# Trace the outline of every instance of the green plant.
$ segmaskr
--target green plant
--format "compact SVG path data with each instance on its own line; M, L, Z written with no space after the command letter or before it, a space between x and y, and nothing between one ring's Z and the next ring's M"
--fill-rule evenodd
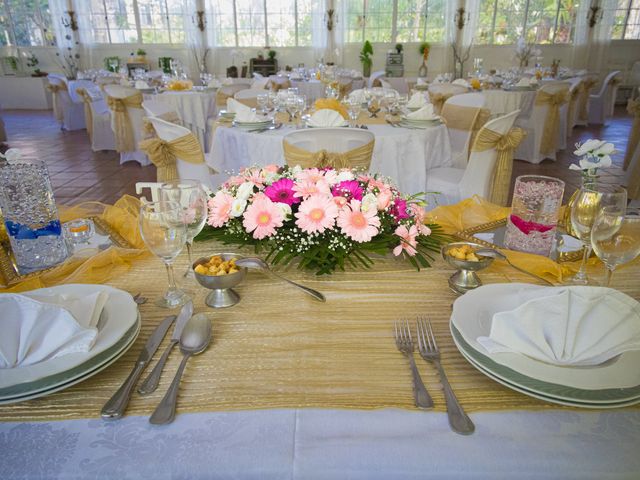
M112 57L108 57L104 58L104 61L105 69L109 71L114 73L118 72L120 64L120 60L119 57L115 56L110 56Z
M269 50L267 55L270 60L274 60L276 58L277 52L274 50Z
M395 46L396 51L398 54L402 53L403 49L403 45L399 43L398 42Z
M19 60L18 57L14 56L10 56L6 57L8 62L13 70L16 71L18 70L18 64Z
M146 51L143 49L137 49L136 54L136 55L140 56L144 56L146 55Z
M419 52L424 58L425 56L425 50L426 52L426 56L428 56L428 53L430 49L430 44L427 42L422 42L419 47Z
M366 40L363 45L362 49L359 56L361 63L366 67L370 67L372 64L372 60L371 56L373 55L373 48L370 42Z

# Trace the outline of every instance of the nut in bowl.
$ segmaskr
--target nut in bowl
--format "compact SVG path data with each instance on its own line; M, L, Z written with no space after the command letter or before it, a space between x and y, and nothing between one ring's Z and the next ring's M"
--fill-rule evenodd
M469 242L453 242L442 247L442 257L452 266L459 270L449 278L449 286L454 292L462 294L470 290L478 287L482 285L481 280L475 272L482 270L490 265L493 261L493 257L476 255L475 251L484 248L482 245Z
M230 253L220 253L207 257L202 257L194 262L193 267L196 279L203 287L212 290L206 298L205 303L209 306L215 308L222 308L232 306L240 301L240 296L232 288L236 286L244 279L247 269L235 266L235 260L240 256Z

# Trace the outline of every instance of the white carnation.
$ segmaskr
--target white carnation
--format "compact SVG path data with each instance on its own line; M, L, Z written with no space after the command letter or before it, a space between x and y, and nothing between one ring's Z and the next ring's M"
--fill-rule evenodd
M361 211L366 212L370 209L374 207L377 211L377 197L372 193L367 193L362 199L361 207Z
M276 202L276 206L279 208L282 213L284 218L286 220L290 218L292 214L292 210L290 205L286 204L287 203Z
M254 185L252 182L245 182L239 186L237 191L236 196L237 199L246 201L253 193Z
M232 205L230 215L233 217L240 217L244 212L247 204L247 200L245 199L236 198L233 202Z

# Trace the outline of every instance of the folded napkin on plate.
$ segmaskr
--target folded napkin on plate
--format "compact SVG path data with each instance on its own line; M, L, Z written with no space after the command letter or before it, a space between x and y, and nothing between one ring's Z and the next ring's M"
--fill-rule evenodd
M247 122L258 122L262 120L258 116L251 108L232 98L228 98L227 101L227 113L235 113L235 121L240 123Z
M146 89L150 88L147 82L142 80L139 80L135 81L135 88L138 89Z
M515 86L518 87L530 87L532 84L533 83L531 78L527 77L523 77L517 82Z
M597 365L623 352L640 349L640 305L632 300L625 302L618 293L610 289L598 287L567 287L554 290L550 295L544 295L528 301L513 310L494 314L489 337L478 337L478 341L490 354L507 352L519 353L546 363L558 365Z
M213 79L207 84L208 88L220 88L222 84L219 79Z
M424 107L428 103L426 99L424 94L420 92L417 92L412 95L407 104L407 107L412 109L416 109Z
M434 109L433 104L429 103L422 107L418 110L414 112L407 114L405 118L413 120L423 120L427 121L432 120L438 120L440 117L434 113Z
M252 83L251 84L250 88L255 90L258 89L258 90L265 89L268 82L269 82L269 78L262 77L260 78L256 77Z
M316 127L339 127L344 125L345 121L341 114L335 110L329 109L321 109L314 113L310 118L307 123L309 126Z
M458 85L462 86L466 88L470 88L470 84L464 79L460 78L455 80L451 83L454 85Z
M88 296L78 297L70 295L6 294L0 295L0 310L3 314L0 323L0 368L12 368L30 365L72 353L87 352L92 348L98 332L96 327L101 313L108 298L108 294L102 291Z

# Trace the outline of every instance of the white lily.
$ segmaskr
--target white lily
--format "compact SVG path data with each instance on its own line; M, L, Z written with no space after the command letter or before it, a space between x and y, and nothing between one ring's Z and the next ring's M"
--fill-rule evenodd
M606 142L596 139L589 139L581 144L576 144L576 149L573 153L577 156L583 156L603 146Z
M251 182L245 182L239 186L237 191L236 196L237 199L246 201L253 193L253 190L255 185Z
M11 148L6 151L4 155L0 154L0 155L8 161L11 162L19 160L23 157L20 150L15 148Z
M291 206L285 203L280 202L276 202L276 206L279 208L282 213L285 220L287 220L291 218L292 212Z
M377 196L372 193L368 193L362 198L361 209L362 212L367 212L369 209L374 208L377 210Z
M247 201L248 200L244 199L237 198L233 201L231 209L230 216L235 217L240 217L244 212L246 208L247 202Z

